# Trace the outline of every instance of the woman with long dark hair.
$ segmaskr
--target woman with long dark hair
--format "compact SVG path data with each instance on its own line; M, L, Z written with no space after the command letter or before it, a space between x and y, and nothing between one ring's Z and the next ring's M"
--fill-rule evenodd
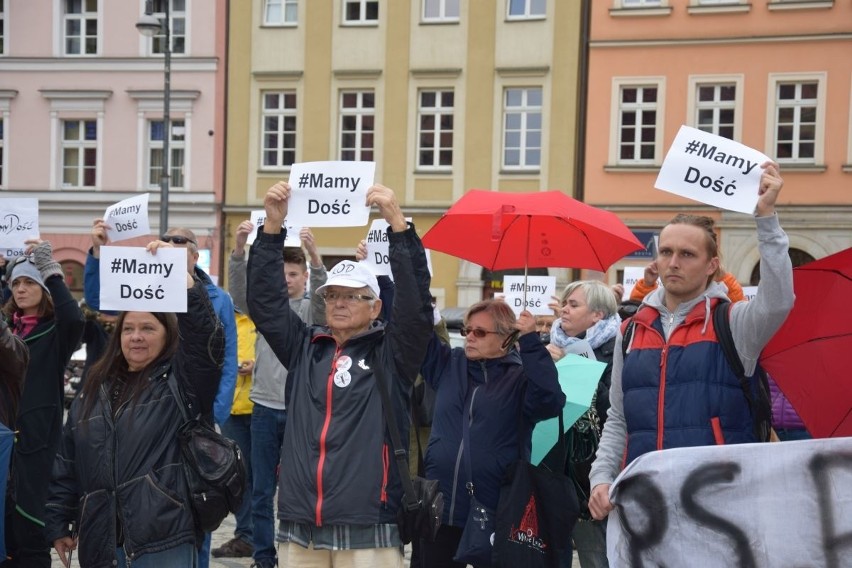
M71 356L79 343L84 325L83 317L78 305L64 282L61 265L53 258L51 243L36 239L27 241L26 256L19 257L7 267L7 280L12 295L2 310L14 334L23 340L30 352L30 361L21 393L15 422L16 438L12 462L9 496L6 501L6 538L8 559L3 567L49 568L50 564L50 550L44 538L43 515L52 464L60 439L64 406L64 373Z
M175 379L191 410L212 423L212 408L224 355L224 331L212 307L204 284L187 272L187 313L120 312L114 331L100 360L92 367L81 394L73 401L55 462L46 515L46 534L67 567L71 552L79 546L80 566L127 566L135 568L188 568L197 564L197 549L203 536L195 526L176 433L183 421L181 411L167 381ZM147 246L150 252L173 245L156 240Z

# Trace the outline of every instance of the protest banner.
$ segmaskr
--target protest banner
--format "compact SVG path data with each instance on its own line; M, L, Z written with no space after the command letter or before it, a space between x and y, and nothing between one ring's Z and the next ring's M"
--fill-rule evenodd
M609 491L615 508L610 514L607 537L609 565L613 568L628 566L699 566L703 568L727 568L731 566L779 568L809 566L848 567L852 551L852 437L787 442L704 446L650 452L639 457L620 473Z
M100 306L102 310L168 312L182 313L187 311L187 250L183 248L162 247L152 254L142 247L103 246L100 251Z
M38 211L38 200L34 198L1 198L0 203L0 255L8 260L24 255L26 247L25 240L39 238Z
M553 315L553 311L548 305L555 294L556 280L555 276L537 276L505 275L503 279L504 300L512 309L517 317L525 309L534 315Z
M285 218L284 225L286 232L285 241L283 246L288 247L301 247L301 240L300 235L301 227L292 226ZM250 213L250 222L254 225L254 229L250 232L247 238L247 245L250 246L256 240L258 227L264 224L266 216L265 210L255 210Z
M103 218L107 226L107 235L111 243L151 234L148 213L149 193L144 193L122 200L107 208Z
M622 297L622 301L629 300L631 293L637 282L638 282L644 279L644 273L645 267L638 267L628 266L623 269L623 278L622 283L624 290Z
M740 143L687 126L682 126L667 154L654 185L655 188L723 209L752 214L757 204L759 182L763 171L759 166L769 160L767 156Z
M330 227L363 226L368 223L370 208L366 204L366 194L374 179L376 162L336 161L294 163L291 167L289 182L291 189L287 217L294 225L302 227Z

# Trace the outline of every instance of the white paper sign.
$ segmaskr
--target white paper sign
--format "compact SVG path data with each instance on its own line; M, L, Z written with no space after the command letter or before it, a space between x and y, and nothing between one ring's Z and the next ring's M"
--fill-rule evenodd
M759 165L770 159L763 154L740 143L687 126L682 126L666 156L655 183L656 188L720 208L750 214L754 212L758 198L759 181L763 171Z
M584 357L593 361L597 360L593 349L587 339L583 339L573 342L564 348L563 349L563 355L574 354Z
M301 247L301 242L300 235L301 227L297 227L290 224L288 219L285 219L284 224L286 231L285 241L283 246L288 247ZM250 222L254 225L254 229L249 234L247 240L247 245L250 246L256 240L258 227L265 223L266 214L264 210L253 210L250 215Z
M384 219L377 219L372 222L365 238L367 251L367 256L364 262L370 266L376 275L387 275L393 278L390 266L389 257L389 248L387 232L389 225ZM411 222L413 218L405 217L406 222Z
M551 300L551 296L555 295L556 280L555 276L527 276L526 278L522 275L505 275L503 279L503 289L505 296L504 300L508 303L517 316L525 309L529 310L533 315L553 315L553 311L548 305Z
M742 288L744 299L749 300L753 300L755 297L759 286L743 286Z
M107 225L107 236L112 243L140 236L151 235L148 212L149 194L144 193L123 200L107 208L103 218Z
M292 190L288 205L288 218L294 225L313 227L364 226L368 224L370 208L366 204L366 194L374 179L376 162L334 161L294 163L291 167L289 182Z
M631 266L623 268L623 279L622 283L624 290L622 301L629 300L634 287L635 287L636 283L644 279L644 275L645 267L635 267Z
M183 248L164 247L151 254L145 248L137 247L101 246L100 269L100 305L102 310L169 312L183 313L187 311L187 250Z
M693 566L705 568L751 567L848 566L852 553L852 514L852 437L769 443L721 445L655 451L641 456L624 469L609 490L614 507L608 522L607 542L609 565L614 568L633 566Z
M0 255L9 260L23 255L26 247L25 240L39 238L38 211L38 200L34 198L0 198Z

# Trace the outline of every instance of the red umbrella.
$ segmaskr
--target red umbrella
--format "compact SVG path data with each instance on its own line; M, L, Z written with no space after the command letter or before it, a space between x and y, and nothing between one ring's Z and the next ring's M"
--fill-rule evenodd
M849 365L849 354L852 350L852 312L848 307L852 294L852 247L819 260L795 268L793 272L796 298L794 306L784 323L764 349L761 356L761 363L788 398L814 437L837 437L852 436L852 372Z
M538 267L561 267L584 268L604 271L613 263L631 252L645 248L615 214L584 204L558 191L527 193L512 193L482 190L470 190L450 208L422 238L425 247L467 260L492 270Z

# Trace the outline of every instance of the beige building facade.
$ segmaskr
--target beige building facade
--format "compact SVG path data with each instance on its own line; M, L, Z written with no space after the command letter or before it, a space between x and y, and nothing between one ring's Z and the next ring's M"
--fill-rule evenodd
M553 189L574 193L578 96L580 2L447 0L377 1L355 0L255 0L230 4L229 87L225 219L227 247L232 247L236 226L259 208L267 188L278 180L288 180L291 163L330 160L376 161L376 182L393 188L421 237L468 188L526 192ZM434 251L432 288L440 306L467 306L490 293L492 281L503 276L484 273L481 267ZM366 236L368 226L313 230L328 267L337 260L352 257L358 241ZM567 280L567 269L551 270L561 281Z

